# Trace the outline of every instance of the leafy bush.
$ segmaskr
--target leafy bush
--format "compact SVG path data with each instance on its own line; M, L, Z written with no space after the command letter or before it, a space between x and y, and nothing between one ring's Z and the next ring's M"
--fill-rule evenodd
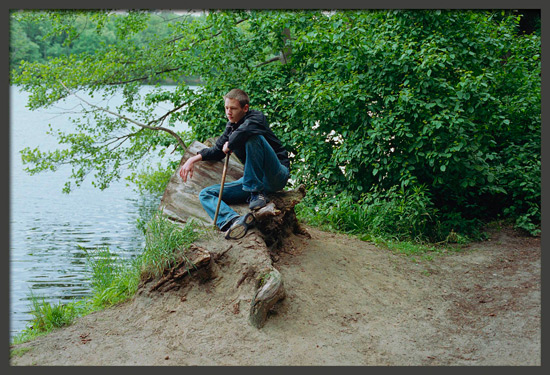
M438 214L438 220L419 224L429 237L445 238L452 230L461 230L464 235L478 235L481 222L503 217L513 218L518 225L536 235L540 224L540 52L540 35L518 35L519 18L503 11L397 11L278 12L252 13L248 29L234 29L235 39L218 39L217 54L222 55L237 43L259 52L248 59L223 61L233 67L232 72L202 72L205 83L200 100L190 104L186 118L200 137L208 137L220 132L221 122L203 122L208 118L223 118L221 105L209 106L203 101L219 103L224 91L236 83L250 94L252 107L265 110L274 128L293 154L292 169L296 182L306 184L313 201L326 200L327 207L337 204L330 196L357 198L367 192L395 203L396 186L408 191L422 189ZM291 51L288 64L270 64L254 71L247 68L250 60L261 62L264 49L253 46L263 41ZM230 22L237 14L217 14L217 18ZM393 222L380 216L380 226ZM418 236L416 227L412 227L411 237ZM528 172L527 177L517 174L522 169ZM287 27L290 38L281 33Z

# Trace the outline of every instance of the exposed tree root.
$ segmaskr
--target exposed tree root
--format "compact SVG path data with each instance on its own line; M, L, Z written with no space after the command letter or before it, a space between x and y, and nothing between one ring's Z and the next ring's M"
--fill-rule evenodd
M190 275L193 273L199 273L199 271L210 264L211 258L211 254L206 250L193 244L192 244L189 249L177 264L173 267L164 271L163 276L156 282L154 286L150 288L150 291L154 291L158 290L164 292L172 289L176 287L180 284L180 280L184 278L186 275ZM200 275L203 279L209 273L201 272Z

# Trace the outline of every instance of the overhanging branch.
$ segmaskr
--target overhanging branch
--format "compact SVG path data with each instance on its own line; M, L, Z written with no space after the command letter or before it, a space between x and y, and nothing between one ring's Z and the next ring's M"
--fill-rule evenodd
M203 38L194 42L188 47L184 48L179 51L180 53L190 51L192 47L199 43L215 38L220 35L223 31L223 30L214 34L207 38ZM151 75L147 76L143 76L123 81L107 83L111 85L126 84L131 83L139 81L144 81L151 78L153 76ZM157 76L165 73L169 73L180 69L180 67L173 68L168 68L152 73ZM173 43L184 38L184 36L180 36L167 41L166 44ZM248 20L250 18L244 18L235 22L235 26ZM210 25L207 29L212 27Z
M102 107L90 103L73 92L60 80L61 85L65 88L66 91L73 95L77 98L91 107L102 111L110 114L121 119L132 123L142 128L143 129L147 129L155 131L162 131L166 132L175 138L184 151L187 147L179 135L175 132L170 129L164 127L158 126L153 126L141 123L137 121L125 116ZM158 119L152 122L157 122L165 118L170 114L183 107L186 104L182 104L182 105L172 110Z

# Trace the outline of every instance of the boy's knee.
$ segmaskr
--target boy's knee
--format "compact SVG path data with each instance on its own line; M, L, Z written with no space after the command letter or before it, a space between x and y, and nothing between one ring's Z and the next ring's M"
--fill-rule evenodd
M250 137L249 137L247 141L246 142L246 146L249 147L257 147L263 144L264 139L263 135L254 135Z
M199 200L202 201L203 201L209 197L216 196L217 196L217 191L211 186L209 187L207 187L201 190L199 194Z

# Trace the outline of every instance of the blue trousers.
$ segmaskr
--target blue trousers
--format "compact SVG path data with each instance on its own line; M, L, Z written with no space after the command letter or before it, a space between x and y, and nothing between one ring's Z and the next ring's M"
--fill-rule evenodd
M233 182L225 183L216 224L218 228L221 228L231 220L239 215L228 205L243 203L247 201L251 192L259 192L272 193L283 189L287 182L289 177L289 172L288 168L282 165L271 147L262 135L256 135L249 138L246 144L246 158L243 177ZM214 218L219 196L220 184L216 184L203 189L199 195L200 202L205 210L212 219Z

